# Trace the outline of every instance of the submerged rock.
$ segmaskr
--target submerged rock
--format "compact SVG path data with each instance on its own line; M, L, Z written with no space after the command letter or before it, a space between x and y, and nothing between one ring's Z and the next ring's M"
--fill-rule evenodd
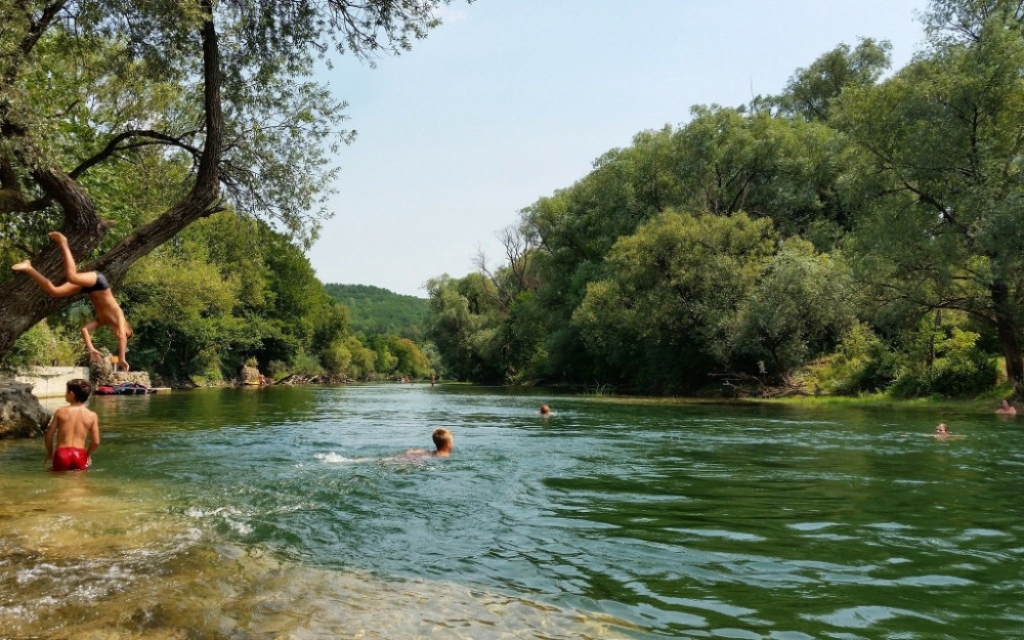
M9 383L0 383L0 438L35 437L43 435L51 416L42 406L39 401L31 392L31 386L23 383L11 382Z

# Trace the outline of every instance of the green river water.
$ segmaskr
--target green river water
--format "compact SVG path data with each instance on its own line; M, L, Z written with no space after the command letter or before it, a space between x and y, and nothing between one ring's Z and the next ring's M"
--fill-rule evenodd
M210 390L89 400L101 419L103 443L87 473L46 473L41 439L0 442L0 638L165 638L169 639L386 638L556 639L569 638L909 639L1024 638L1024 421L916 410L695 404L638 404L493 389L397 385ZM453 456L413 460L399 456L406 448L430 447L429 433L439 425L454 431ZM940 419L964 437L939 440L926 436ZM543 419L536 409L550 403L555 414Z

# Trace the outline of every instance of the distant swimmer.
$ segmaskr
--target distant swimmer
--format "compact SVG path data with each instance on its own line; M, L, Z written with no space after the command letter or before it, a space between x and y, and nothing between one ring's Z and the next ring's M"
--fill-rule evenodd
M1016 416L1017 412L1016 408L1006 400L1002 400L999 408L994 412L998 415L1007 416Z
M939 423L935 428L933 434L926 434L937 439L960 438L966 437L960 434L952 434L949 429L948 425L945 423Z
M543 416L547 416L551 414L551 410L548 404L542 404L540 407L540 414Z
M45 435L45 443L47 454L44 463L52 463L50 467L51 471L66 471L83 470L91 465L91 455L100 446L100 436L97 414L84 406L92 390L88 380L76 379L67 382L65 397L70 406L60 408L55 412ZM57 439L56 451L52 448L55 434ZM87 439L89 444L86 450Z
M422 449L414 449L406 451L402 456L407 458L436 457L450 457L453 448L454 440L452 432L445 428L437 428L433 432L431 436L436 449L433 451Z

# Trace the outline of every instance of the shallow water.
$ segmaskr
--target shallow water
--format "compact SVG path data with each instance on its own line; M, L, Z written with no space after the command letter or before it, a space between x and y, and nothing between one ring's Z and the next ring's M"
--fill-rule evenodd
M991 638L1024 636L1023 421L911 411L707 405L642 405L459 387L390 385L200 391L140 397L97 397L89 402L100 415L104 441L88 473L44 473L41 440L0 443L0 638L476 638L762 638L774 640L888 638ZM429 433L439 425L455 433L455 452L450 459L403 460L404 449L430 446ZM941 441L924 436L940 418L965 437ZM553 417L537 415L540 402L552 403Z

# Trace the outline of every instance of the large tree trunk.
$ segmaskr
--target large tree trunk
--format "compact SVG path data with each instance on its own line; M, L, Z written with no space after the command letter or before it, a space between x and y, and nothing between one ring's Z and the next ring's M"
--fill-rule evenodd
M220 90L221 75L218 37L213 20L211 0L201 3L208 17L200 32L204 58L204 79L205 141L193 188L182 200L171 207L151 223L135 231L101 257L79 269L102 271L114 285L119 284L134 263L195 221L220 209L219 194L220 179L219 170L222 154L223 121ZM74 256L87 254L98 245L107 229L87 194L73 178L59 169L37 169L31 177L63 211L63 231ZM11 350L18 337L41 320L83 297L50 299L28 276L17 274L0 284L0 363ZM59 285L64 281L61 252L50 243L30 259L37 270Z
M1011 305L1008 287L1004 282L997 282L990 286L990 292L993 304L997 334L1006 362L1006 374L1014 389L1014 397L1018 400L1024 400L1024 356L1022 350L1019 329L1014 311Z

